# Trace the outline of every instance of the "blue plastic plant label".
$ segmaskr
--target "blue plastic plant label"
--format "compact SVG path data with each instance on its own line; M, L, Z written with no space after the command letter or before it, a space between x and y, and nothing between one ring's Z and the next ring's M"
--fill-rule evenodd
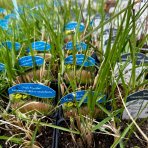
M91 57L87 57L83 54L76 54L76 65L82 66L86 67L95 66L95 59L94 59ZM74 64L74 62L73 55L71 55L66 58L65 59L65 64Z
M132 94L127 97L126 106L128 110L128 111L133 118L148 118L148 89L144 89L146 90L143 90L136 92ZM124 119L130 119L130 118L126 110L124 110L122 117Z
M49 45L47 42L41 41L35 41L37 42L33 42L31 45L33 50L40 51L47 51L51 49L50 43ZM27 50L30 51L30 50L31 49Z
M21 44L17 42L5 41L7 42L2 42L2 45L10 50L13 48L14 45L14 49L17 51L21 48Z
M8 19L16 19L16 17L17 19L16 14L12 13L7 15L3 18L10 20Z
M79 25L79 32L83 32L85 28L84 24L82 23L78 24L77 22L70 22L65 26L65 30L72 31L76 31L76 30Z
M144 64L148 63L148 57L145 55L141 53L135 53L136 63L137 65L141 65L139 64L146 63ZM128 53L121 56L122 63L123 62L130 61L131 63L131 55L132 54Z
M75 92L71 93L67 94L67 95L62 98L61 97L60 103L62 104L67 102L71 102L75 101L73 100L80 101L83 96L84 96L85 92L86 91L76 91L78 92L73 93Z
M39 66L43 65L44 61L44 59L42 57L38 56L25 56L21 58L18 60L20 66L25 67L33 67L35 64L35 66Z
M0 13L2 14L6 13L6 9L2 8L0 8Z
M0 23L4 24L8 24L9 22L9 20L5 19L0 19Z
M83 51L87 49L87 44L83 42L79 42L81 43L76 43L76 50L80 51L81 49ZM73 42L69 42L65 45L65 49L68 50L73 50L74 49Z
M9 21L5 19L0 19L0 26L3 30L7 30L8 29Z
M2 63L0 63L0 72L5 70L5 65Z
M4 23L0 23L0 28L3 30L8 30L8 24Z
M18 84L14 86L13 86L10 88L8 90L9 95L12 94L19 93L26 94L40 98L54 98L56 94L56 92L54 90L47 86L41 84L33 83L20 83L22 84Z
M78 102L82 100L80 99L84 99L83 103L87 103L88 99L89 96L93 97L94 93L94 91L88 92L90 91L84 90L80 90L82 91L78 91L71 93L70 93L65 96L61 98L60 103L63 104L68 102L72 102L77 101ZM104 97L100 97L102 98L97 101L99 103L105 102L106 98L106 96L102 96Z

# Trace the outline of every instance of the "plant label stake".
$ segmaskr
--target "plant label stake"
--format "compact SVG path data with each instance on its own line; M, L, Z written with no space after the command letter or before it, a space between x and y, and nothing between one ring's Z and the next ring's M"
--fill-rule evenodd
M77 28L78 24L79 23L72 21L74 22L68 22L70 23L66 24L65 29L67 31L72 31L73 32L74 31L75 32ZM83 32L85 28L84 24L82 23L80 23L79 28L79 32Z
M148 57L145 55L141 53L135 53L136 60L136 64L139 65L143 63L147 64L148 62ZM125 62L129 60L131 55L132 54L128 53L121 56L122 63L123 62ZM130 60L130 62L131 62L131 61Z
M5 41L7 42L2 42L2 45L10 50L13 48L13 43L10 41ZM21 44L17 42L14 42L14 47L17 52L21 47Z
M76 65L87 67L91 66L95 66L95 59L94 59L91 57L87 57L83 54L76 54ZM66 58L65 59L65 64L73 64L74 62L74 60L73 55L71 55Z
M87 103L88 99L88 95L89 95L89 93L91 93L86 90L80 90L82 91L78 91L70 93L65 96L61 98L60 103L63 104L69 102L74 102L76 98L77 103L78 102L82 101L80 100L83 99L84 96L84 101L82 102ZM99 95L101 99L100 99L96 102L100 103L105 102L106 98L106 96L104 95L100 95L99 93ZM93 92L92 90L91 95L94 95L94 91ZM87 96L87 92L88 94Z
M14 86L13 86L10 88L8 90L9 95L17 93L27 94L33 96L40 98L54 98L56 96L56 92L54 90L47 86L41 84L33 83L20 83L22 84L18 84Z
M85 42L79 42L81 43L76 43L76 48L78 51L82 50L83 51L87 49L87 44L83 43ZM69 41L71 42L69 42L65 45L65 49L68 50L73 50L74 49L73 42Z
M38 56L25 56L21 58L18 60L20 66L25 67L33 67L35 64L35 66L39 66L43 65L44 61L44 59L42 57Z
M77 54L75 55L71 55L65 58L66 71L65 70L64 78L66 82L66 83L70 83L69 82L74 80L74 77L77 77L77 81L81 81L81 84L92 83L93 79L95 75L94 74L95 66L96 62L94 58L87 56L83 54ZM76 73L74 73L73 65L77 66L76 67ZM81 66L82 70L80 68ZM90 72L94 71L93 72L93 73Z
M138 117L136 118L147 118L148 116L148 90L141 90L143 91L139 91L132 94L127 97L126 105L129 112L132 117L134 118ZM130 118L127 112L126 111L125 109L122 116L123 119L130 119Z
M116 67L115 68L115 72L118 77L119 73L119 69L121 65L127 64L126 66L122 72L124 75L124 79L127 84L130 82L130 79L132 75L132 70L133 64L131 62L131 54L129 53L125 53L127 54L123 54L121 57L121 63L117 63ZM144 74L143 77L141 76L140 75L145 68L146 70L146 65L148 62L148 57L145 55L141 53L135 53L135 57L136 61L135 60L137 67L136 65L135 74L135 75L137 79L139 75L140 76L140 80L143 80L144 78ZM120 78L119 82L122 83ZM128 63L125 63L126 62ZM143 64L145 65L142 65Z
M35 41L37 42L33 42L31 45L33 50L40 51L49 51L51 48L50 44L46 43L48 42L40 41ZM30 52L30 50L28 47L28 52Z
M65 96L61 98L60 103L62 106L64 115L66 118L72 116L72 115L75 111L75 107L77 106L77 107L79 106L81 111L80 112L85 115L86 114L88 113L88 108L87 104L90 104L92 102L94 95L95 97L95 93L94 91L84 90L80 90L82 91L78 91L70 93ZM103 95L100 93L97 94L97 98L96 102L97 104L100 103L105 103L106 101L106 95ZM99 108L95 105L94 114L95 118L96 117L101 115L97 113L101 113L100 112Z
M1 63L0 64L0 72L4 70L5 69L5 65Z
M8 30L8 26L9 24L8 20L4 19L1 19L0 22L0 27L4 30Z

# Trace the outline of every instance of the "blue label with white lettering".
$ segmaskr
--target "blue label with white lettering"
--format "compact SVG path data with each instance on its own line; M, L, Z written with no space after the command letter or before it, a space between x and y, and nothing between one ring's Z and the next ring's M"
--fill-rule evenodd
M76 43L76 48L78 51L82 50L86 50L87 48L87 44L83 43L85 42L79 42L81 43ZM65 45L65 49L68 50L73 50L74 46L73 48L73 42L69 42Z
M5 19L0 19L0 23L4 24L8 24L9 22L9 20Z
M2 8L0 8L0 12L1 14L6 13L6 9Z
M82 32L84 31L85 27L83 23L80 23L80 25L76 22L70 22L65 26L65 30L72 31L76 31L78 24L79 26L79 31Z
M47 51L51 49L50 43L49 45L47 42L41 41L36 41L37 42L33 42L31 45L33 50L40 51ZM30 52L30 49L27 50Z
M87 57L83 54L76 54L76 65L87 67L91 66L95 66L95 59L94 59L91 57ZM71 55L66 58L65 59L65 64L74 64L73 55Z
M2 42L2 45L10 50L13 48L13 45L16 51L17 51L21 48L21 44L17 42L14 42L14 43L10 41L5 41L7 42Z
M5 65L2 63L0 63L0 71L4 71L5 69Z
M16 19L16 15L13 13L7 15L3 18L10 20L8 19Z
M9 21L6 19L0 19L0 26L3 30L7 30L8 28Z
M4 30L8 30L8 24L4 23L0 23L0 28Z
M94 91L90 92L86 90L80 90L82 91L78 91L71 93L70 93L60 99L60 103L63 104L64 103L77 101L78 102L82 100L80 99L84 99L84 102L82 103L87 103L89 95L91 98L94 96ZM105 95L101 96L103 95L98 95L98 99L99 98L97 102L100 103L105 102L106 98L106 96ZM83 98L84 97L86 98Z
M19 93L26 94L40 98L54 98L56 96L56 92L54 90L47 86L41 84L33 83L20 83L22 84L18 84L14 86L13 86L10 88L8 90L9 95L12 94Z
M136 63L138 65L142 64L143 63L147 64L148 62L148 57L145 55L141 53L135 53ZM121 56L122 63L123 62L130 61L131 62L130 58L131 60L131 55L132 54L128 53Z
M35 64L35 66L39 66L43 65L44 61L44 59L42 57L38 56L25 56L21 58L18 60L20 66L25 67L33 67Z

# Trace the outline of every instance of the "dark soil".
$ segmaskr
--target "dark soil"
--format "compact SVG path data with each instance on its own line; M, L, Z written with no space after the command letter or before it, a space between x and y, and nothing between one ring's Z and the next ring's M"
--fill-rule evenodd
M61 131L60 133L59 140L59 148L88 148L87 146L81 145L80 140L79 142L80 137L76 136L76 143L73 141L71 136L70 133L65 132ZM135 130L136 134L132 133L130 137L128 138L128 135L125 137L129 140L124 140L125 148L134 148L132 147L144 148L148 147L148 142L145 141L141 135L137 130ZM95 134L94 135L94 146L93 144L92 148L110 148L114 141L114 137L112 136L97 133ZM148 136L148 121L145 121L140 127L144 133ZM127 126L127 122L130 122L128 121L123 121L121 125L121 131L123 131ZM140 120L138 123L140 124Z
M142 136L137 129L136 127L135 129L135 133L132 133L130 137L128 137L128 135L125 137L129 139L123 141L126 142L126 146L124 147L129 148L134 148L132 147L142 148L147 148L148 146L148 140L146 143L146 141ZM143 124L140 120L140 119L135 123L139 123L138 124L143 132L144 132L147 137L148 137L148 120L144 121ZM123 121L121 124L122 129L121 130L122 132L125 128L126 126L127 128L127 123L130 123L130 121Z
M81 137L78 135L74 135L75 141L74 143L74 139L73 141L71 134L67 132L60 131L59 138L59 148L110 148L111 144L112 145L114 138L113 136L106 135L98 133L94 133L93 138L93 142L92 146L89 146L89 147L83 143ZM66 127L67 125L65 124L60 125Z
M11 136L10 132L5 130L5 128L6 128L3 124L0 129L0 136L4 136L11 137ZM3 148L10 148L10 146L11 146L15 143L10 142L7 142L6 144L6 140L0 140L0 146ZM16 148L18 147L16 146L20 147L17 145L13 147Z
M70 133L65 132L61 131L60 133L59 140L59 148L76 148L77 147L75 143L74 143L70 134Z
M58 148L88 148L86 145L83 144L79 135L74 135L74 137L76 141L76 144L72 138L71 134L67 132L60 131L59 137L58 140ZM53 137L53 129L48 127L42 127L37 134L36 142L37 141L41 146L39 147L44 148L52 148L52 144L53 140L52 135ZM127 140L124 140L125 148L131 148L135 147L144 148L148 147L148 144L141 135L135 127L135 133L133 133L129 136L130 135L126 135ZM90 148L110 148L114 141L114 137L112 136L102 134L98 133L95 133L94 136L93 140L93 144ZM137 121L137 122L144 133L148 136L148 122L147 120L145 121L141 124L141 120ZM6 146L6 140L0 140L0 146L2 146L2 148L8 148L13 144L9 142ZM127 127L127 123L130 123L130 121L123 121L121 124L121 131L122 131ZM11 136L10 135L9 131L5 131L4 129L0 129L0 136L4 135L9 136ZM16 148L17 148L21 145L17 145L13 147ZM66 127L68 126L65 124L60 125Z
M53 129L48 127L43 127L40 132L41 132L40 135L40 136L37 137L39 138L35 139L40 143L43 148L51 148L52 147L52 143Z
M112 136L102 134L98 133L94 133L93 138L93 143L91 147L89 147L83 143L81 137L78 135L74 135L75 141L73 140L71 134L68 132L59 131L58 140L58 148L110 148L114 141L114 137ZM54 148L56 147L52 147L53 142L53 129L49 127L41 127L37 133L37 135L35 141L39 143L40 146L38 147L43 148ZM130 135L127 134L126 136L127 140L124 140L125 148L132 148L138 146L136 147L142 148L146 148L148 147L148 143L147 143L135 127L135 133L133 133ZM141 124L141 121L143 120L137 120L138 125L140 125L140 127L144 133L148 136L148 120L147 120ZM0 125L0 136L6 136L10 137L13 135L8 131L10 130L5 130L5 126L4 125ZM6 140L0 140L0 146L2 146L2 148L10 148L15 143L9 142L6 145ZM129 121L125 120L120 123L121 129L121 131L122 133L127 126L127 123L131 124L129 123L132 121ZM47 123L51 123L51 118L46 117L41 121ZM59 125L63 127L69 128L69 122L63 123ZM19 148L20 146L21 145L16 145L12 148ZM122 87L120 87L121 89L122 91Z
M35 146L32 148L50 148L52 147L52 143L53 137L52 139L53 133L53 128L47 127L43 126L45 127L39 127L36 135L35 143L34 144L39 147L35 147ZM16 135L14 134L19 134L23 132L18 130L17 130L12 127L7 127L7 128L3 125L1 126L0 127L0 136L5 136L10 137ZM6 144L6 140L0 140L0 146L2 146L2 148L11 148L9 147L13 146L13 148L19 148L21 144L16 144L12 142L7 142ZM46 118L48 117L44 118L41 122L47 123L51 123L51 118ZM30 130L32 130L32 134L34 132L35 128L35 126L30 127ZM27 135L24 134L19 136L17 137L19 138L23 138ZM25 146L25 148L31 148L31 146ZM26 139L26 138L24 139L30 141L29 140L28 138ZM24 124L26 124L25 122Z
M61 132L60 135L59 148L88 148L88 147L83 145L83 147L80 141L79 142L79 138L75 140L78 142L75 144L72 139L70 134L65 132ZM114 138L112 136L101 134L96 134L98 133L94 134L94 142L92 147L90 148L110 148L113 143Z
M47 127L43 126L45 127L42 127L40 131L38 133L39 136L36 138L36 142L37 140L41 145L43 148L51 148L52 147L52 143L53 137L52 139L53 135L53 128ZM47 118L42 121L43 122L48 123L52 123L51 122L50 118Z

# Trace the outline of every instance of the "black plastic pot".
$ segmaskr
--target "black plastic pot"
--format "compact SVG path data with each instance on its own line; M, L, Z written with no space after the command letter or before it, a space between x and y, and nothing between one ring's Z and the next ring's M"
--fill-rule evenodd
M71 135L67 133L67 134L64 132L60 130L56 129L54 129L53 136L53 143L52 148L61 148L61 146L60 141L63 145L63 138L62 141L61 141L61 137L60 136L65 133L66 135L70 135L67 137L65 137L67 141L68 139L68 137L71 138ZM65 118L64 116L64 112L62 108L62 106L61 106L58 111L58 115L55 122L55 125L64 127L66 127L64 126L69 127L70 123L70 122L69 118ZM94 144L96 144L98 139L97 136L99 135L95 134L94 135ZM100 122L101 120L102 122L103 118L97 118L96 120ZM71 147L72 145L73 147L74 143L72 141L69 143ZM109 109L111 109L110 105L109 107L110 103L109 105L108 103L106 108ZM75 122L75 126L76 124L77 126L76 121L73 121ZM81 138L80 136L77 137Z
M80 80L82 82L80 82L82 86L84 85L85 87L86 83L89 87L89 85L93 85L93 81L98 72L98 68L94 67L96 66L84 67L82 68L81 66L77 65L76 68L76 75L78 82L77 82L78 84ZM70 85L70 84L69 80L73 80L74 74L73 68L71 69L69 69L68 72L65 72L64 77L65 80L64 80L67 87L71 86ZM90 56L95 60L95 65L99 67L100 63L100 61L97 56L95 52ZM82 70L79 70L80 69Z
M54 105L56 106L59 100L59 96L61 99L62 94L61 96L61 91L59 95L58 92L59 94L58 81L57 80L53 81L52 81L50 85L50 87L56 91L56 95ZM59 134L59 130L54 128L53 130L52 141L52 148L58 148ZM61 125L59 124L62 119L63 121L62 114L63 114L62 111L62 107L59 107L59 108L56 112L54 116L55 120L54 125L58 125L56 126Z

